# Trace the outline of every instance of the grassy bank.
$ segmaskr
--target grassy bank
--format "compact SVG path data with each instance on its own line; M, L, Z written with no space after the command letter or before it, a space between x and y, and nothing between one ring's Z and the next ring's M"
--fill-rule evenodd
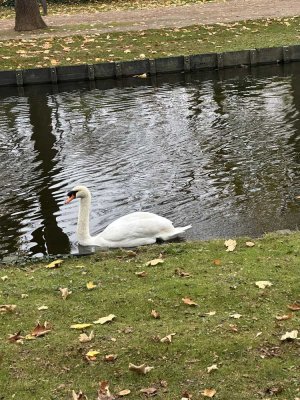
M0 302L8 307L2 307L0 323L0 399L72 399L72 389L78 394L80 390L90 399L96 399L99 381L108 381L112 393L116 394L125 389L132 391L125 398L136 399L145 397L139 390L144 389L157 393L156 399L174 400L192 396L193 400L205 398L205 394L218 399L244 400L268 398L275 394L277 399L295 399L299 397L299 342L295 340L281 340L282 335L299 327L299 312L288 308L299 299L299 248L300 233L287 236L268 236L256 241L253 247L246 246L246 240L239 239L235 250L227 253L222 241L182 243L145 247L135 252L113 251L84 258L66 260L56 268L46 268L44 263L28 265L24 268L8 267L2 269L0 275ZM48 321L49 332L34 339L29 337L16 341L7 337L20 331L20 336L31 334L38 320L41 324ZM129 363L154 367L147 374L140 374L128 369ZM95 336L89 342L79 342L79 334L85 332L88 336L92 330ZM113 321L103 324L93 324L97 319L115 314ZM145 262L158 258L161 252L163 263L148 267ZM256 281L269 281L273 285L262 290L256 285ZM93 325L84 329L71 329L71 324L88 323ZM72 293L64 300L59 288L68 288ZM86 355L91 349L99 352L94 359ZM199 305L184 304L183 298L188 298ZM152 309L161 314L159 319L151 315ZM88 289L86 285L92 281L95 287ZM9 305L17 305L13 311Z
M212 52L219 52L254 48L280 46L300 43L300 17L271 20L240 22L226 24L222 23L209 26L195 26L178 29L147 30L142 32L128 32L100 34L96 32L100 26L95 24L91 26L85 25L68 27L68 32L63 33L62 28L54 28L50 30L51 35L44 38L42 32L39 37L29 38L25 35L18 39L4 40L0 41L0 70L5 70L21 68L43 67L61 65L69 65L87 63L96 63L109 61L164 57L174 55L185 55ZM69 36L60 37L65 34Z

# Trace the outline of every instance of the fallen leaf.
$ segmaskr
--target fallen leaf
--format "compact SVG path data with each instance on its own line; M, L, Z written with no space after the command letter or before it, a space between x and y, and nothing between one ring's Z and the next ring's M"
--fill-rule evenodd
M155 311L157 310L152 310L151 312L151 316L155 319L160 319L160 315L159 312Z
M110 391L109 390L109 385L108 381L102 381L98 383L100 384L99 385L98 394L97 400L111 400L115 399L115 397L111 395Z
M104 361L108 362L112 362L116 360L117 358L117 354L109 354L104 356Z
M142 271L140 272L135 272L135 276L136 275L139 277L143 277L147 276L147 272L146 271Z
M72 399L75 400L87 400L87 396L83 394L83 392L81 391L77 394L73 389L72 391Z
M236 240L229 239L224 242L224 244L227 248L226 250L227 252L231 252L235 250L237 244Z
M153 387L148 387L150 388L144 388L140 390L140 393L142 393L150 396L156 394L157 392L157 388Z
M86 358L91 361L95 361L97 358L96 356L100 354L100 352L96 350L91 350L86 353Z
M255 243L251 241L247 241L246 244L247 247L254 247L255 245Z
M267 287L271 287L272 285L273 284L269 281L258 281L254 283L256 284L255 285L259 287L261 289L265 289Z
M129 365L129 370L137 372L139 374L146 374L151 371L154 367L146 366L146 364L143 364L138 366L131 363Z
M113 314L111 314L105 317L100 318L97 320L92 322L95 324L101 324L101 325L106 323L109 322L110 322L115 318L117 317Z
M71 329L75 329L82 330L87 328L93 325L88 323L83 323L81 324L74 324L70 326Z
M131 250L127 250L126 253L127 256L130 257L136 257L137 255L137 253L135 251Z
M79 337L79 341L82 343L91 342L94 337L94 333L92 330L88 336L86 333L84 333L80 334Z
M48 308L49 307L44 305L39 307L38 308L39 311L47 310Z
M194 301L187 297L183 298L182 297L182 301L184 302L184 304L191 306L198 306L198 304L194 302Z
M21 294L21 298L23 299L28 298L28 294L23 294L25 293Z
M200 393L203 395L203 396L211 398L214 397L215 393L216 395L216 390L214 389L204 389L204 391Z
M192 398L192 394L191 396L186 390L182 395L182 396L181 400L190 400Z
M63 260L61 259L57 259L59 260L56 260L47 265L46 264L46 268L50 269L59 267L63 262Z
M147 262L146 265L147 266L156 266L157 264L164 263L164 260L160 258L158 258Z
M178 269L175 269L175 274L181 277L185 277L183 278L187 277L185 278L191 277L191 274L180 269L180 268L176 268Z
M293 315L291 312L290 314L279 316L274 317L277 319L275 320L282 321L287 320L292 318L293 316Z
M117 396L122 397L123 397L131 393L132 392L128 389L124 389L117 393Z
M9 342L14 343L14 342L18 343L22 343L22 339L24 339L23 335L22 337L21 335L21 331L17 332L17 333L12 335L10 334L8 338Z
M297 339L298 334L298 330L293 330L289 332L287 332L283 335L282 335L280 340L282 341L287 340L292 340Z
M298 303L294 303L292 304L287 306L290 310L295 311L299 311L300 309L300 304Z
M51 331L50 327L49 327L47 322L45 322L42 326L39 322L37 325L31 333L32 336L36 337L40 337L45 335Z
M214 265L220 266L221 264L221 260L220 259L216 259L214 260L213 261Z
M232 314L228 315L232 318L237 319L241 318L242 315L237 313Z
M67 288L59 288L59 289L61 293L61 297L62 295L63 300L67 300L66 299L70 294L72 294L72 291L68 291L70 290Z
M211 311L206 313L205 314L205 315L210 316L214 316L216 313L216 311Z
M218 368L217 364L214 364L208 367L207 368L207 372L210 373L215 370L218 370Z
M6 312L10 313L15 312L17 306L13 304L8 304L4 305L0 305L0 312Z
M165 343L171 343L172 339L173 338L171 337L176 335L176 333L172 333L166 336L161 339L160 338L160 342Z
M98 286L91 281L87 283L86 286L88 290L91 290L97 287Z
M4 281L8 279L8 276L6 275L4 276L3 277L2 275L1 280Z

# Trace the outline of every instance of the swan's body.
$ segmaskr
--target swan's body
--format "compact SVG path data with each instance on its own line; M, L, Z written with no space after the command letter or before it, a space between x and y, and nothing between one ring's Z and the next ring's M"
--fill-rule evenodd
M91 200L91 195L89 190L83 186L76 186L68 195L67 203L76 198L80 198L80 207L78 217L77 233L79 245L88 246L96 246L116 248L117 247L133 247L142 245L153 244L159 239L163 241L173 239L191 227L191 225L175 228L170 220L155 214L147 212L135 212L119 218L107 226L101 233L96 236L91 236L89 232L89 219Z

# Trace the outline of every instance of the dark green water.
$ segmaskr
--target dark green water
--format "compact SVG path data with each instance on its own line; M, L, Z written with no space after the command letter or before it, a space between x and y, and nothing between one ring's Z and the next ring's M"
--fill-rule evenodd
M226 70L187 75L182 74L163 76L154 79L130 79L118 82L96 82L92 87L85 83L54 86L33 86L22 89L12 88L0 88L0 257L12 253L34 255L77 252L75 232L77 219L78 202L64 206L65 193L80 182L89 187L93 194L91 224L91 232L100 232L112 220L129 212L142 210L154 212L170 219L177 225L193 224L193 228L185 235L189 239L201 239L241 235L256 236L269 231L281 229L297 229L300 222L300 202L295 200L295 196L300 194L299 173L300 149L300 63L283 66L266 66L252 70L246 69Z

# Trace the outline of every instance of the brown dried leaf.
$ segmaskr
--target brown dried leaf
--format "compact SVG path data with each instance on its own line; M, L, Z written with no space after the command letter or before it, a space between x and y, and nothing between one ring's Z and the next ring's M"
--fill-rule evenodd
M292 304L287 306L290 310L295 311L299 311L300 309L300 304L298 303L294 303Z
M82 343L90 342L94 338L94 334L93 329L88 336L86 333L84 333L80 334L79 337L79 341Z
M128 389L124 389L117 393L117 396L122 397L123 397L131 393L132 392Z
M157 388L153 387L148 387L150 388L144 388L140 390L140 392L149 396L152 396L156 394L157 392Z
M114 362L117 358L118 357L117 354L109 354L104 356L104 361L109 362Z
M216 395L216 390L214 389L204 389L204 391L200 393L203 395L203 396L211 398L214 397L215 393Z
M73 291L69 291L68 288L59 288L59 289L61 293L61 297L62 295L63 300L67 300L66 299L72 292Z
M157 310L152 310L151 312L151 316L156 319L160 319L160 315L159 312L155 311Z
M87 400L87 396L83 394L83 392L81 391L77 394L73 389L72 391L72 399L75 400Z
M222 262L221 261L220 259L217 259L213 260L214 265L219 266L220 266Z
M198 306L198 304L194 302L194 301L187 297L183 298L182 299L183 303L190 306Z
M20 331L15 334L11 335L9 335L9 339L8 337L9 342L13 343L17 342L18 343L22 343L22 341L24 338L25 337L21 336L21 331Z
M193 276L189 273L184 271L179 268L176 268L175 270L175 274L181 277L187 278Z
M182 397L181 400L188 400L192 398L192 395L190 394L186 391L182 393Z
M37 325L31 333L32 336L37 337L43 336L51 331L50 327L49 327L47 322L45 320L45 322L42 326L39 322Z
M4 312L10 313L15 312L17 306L13 304L7 304L5 305L0 305L0 312L3 313L1 312L6 313Z
M109 385L108 381L102 381L98 383L100 384L99 385L98 394L97 400L112 400L116 398L112 395L111 394L109 390Z
M291 312L290 314L279 316L274 317L277 319L275 320L282 321L287 320L292 318L293 316L293 315Z
M160 342L165 343L171 343L172 341L172 336L175 336L176 334L177 333L172 333L166 336L161 339L160 338Z
M154 367L146 366L146 364L143 364L138 366L131 363L129 365L129 370L134 371L139 374L146 374L151 371Z

